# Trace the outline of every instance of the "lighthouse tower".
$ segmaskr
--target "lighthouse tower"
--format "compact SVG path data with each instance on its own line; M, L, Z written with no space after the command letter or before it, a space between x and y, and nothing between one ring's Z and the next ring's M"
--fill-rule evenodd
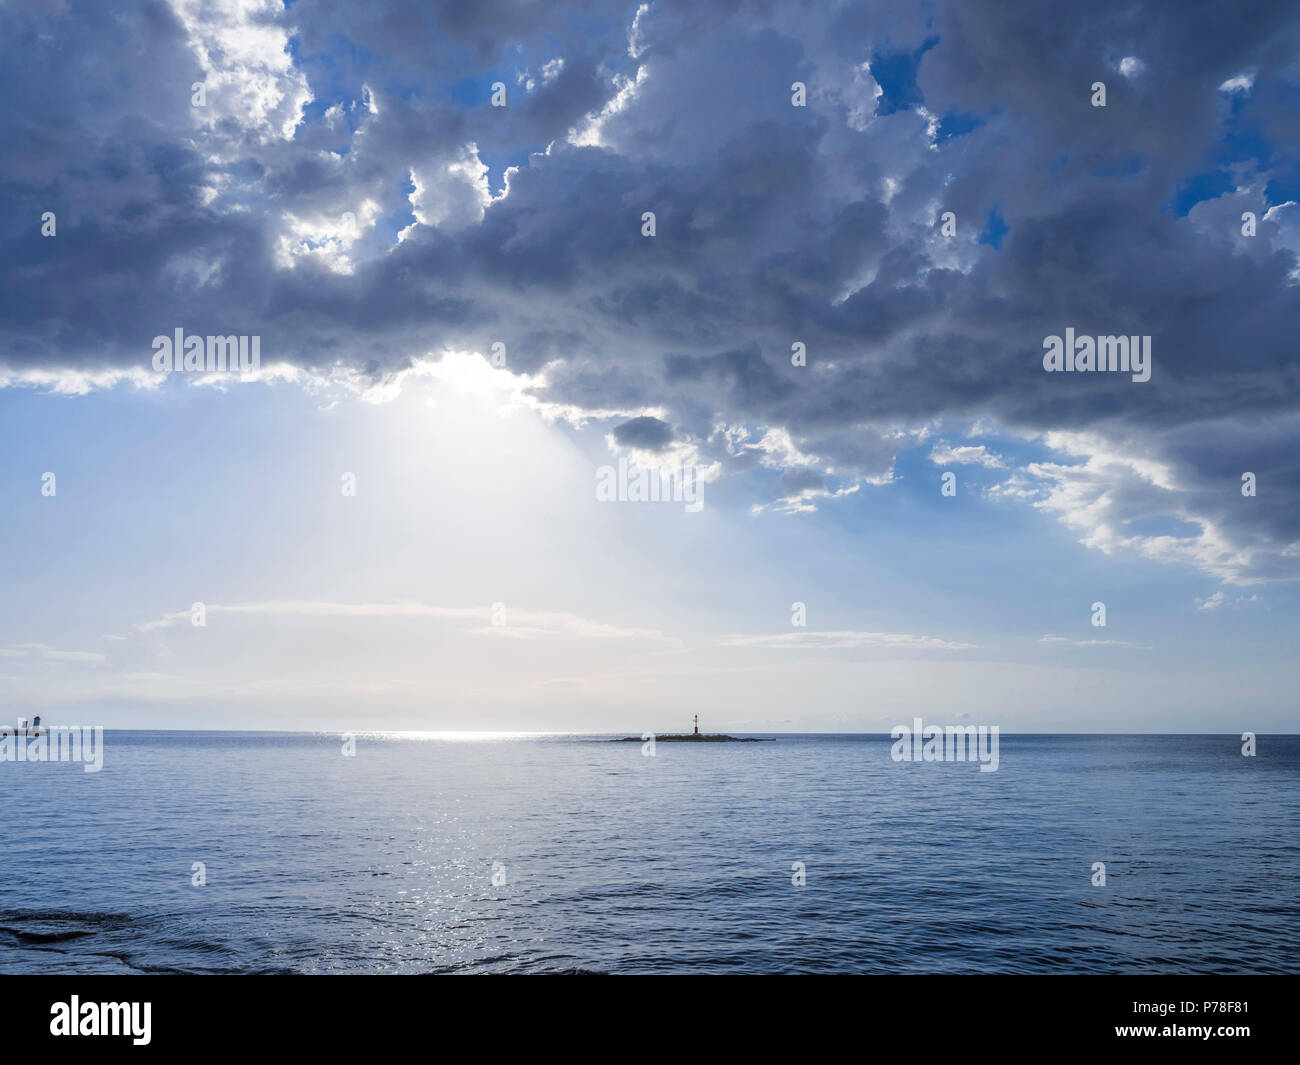
M698 723L698 713L694 717L694 735L699 736Z

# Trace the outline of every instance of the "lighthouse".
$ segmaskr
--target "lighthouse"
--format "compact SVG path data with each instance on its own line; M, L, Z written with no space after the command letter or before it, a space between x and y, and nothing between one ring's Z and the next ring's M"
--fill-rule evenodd
M698 713L694 717L694 735L699 736L698 723Z

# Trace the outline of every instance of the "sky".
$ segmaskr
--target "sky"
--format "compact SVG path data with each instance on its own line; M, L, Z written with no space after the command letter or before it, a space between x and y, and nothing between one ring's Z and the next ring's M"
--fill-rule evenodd
M618 2L166 0L117 4L0 1L0 694L6 716L122 728L686 731L697 713L704 731L885 731L914 717L1022 732L1296 732L1300 614L1300 8L1281 2L1142 4ZM1149 374L1046 370L1047 340L1068 336L1149 338ZM182 335L258 337L259 364L233 372L157 368L157 339ZM686 496L640 499L649 472Z

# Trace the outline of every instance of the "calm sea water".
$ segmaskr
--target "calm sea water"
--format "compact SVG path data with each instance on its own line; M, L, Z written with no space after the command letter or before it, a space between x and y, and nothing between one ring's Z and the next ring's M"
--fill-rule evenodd
M465 740L360 736L355 757L344 757L336 734L109 732L103 771L87 775L80 766L0 763L0 971L7 972L997 972L1300 972L1300 737L1260 737L1258 757L1244 758L1233 736L1003 736L1000 771L982 774L973 764L895 764L884 736L787 736L762 744L658 745L655 758L642 757L640 744L570 736ZM191 886L194 862L206 863L207 886ZM1090 883L1095 861L1106 862L1107 886ZM805 863L807 886L792 885L793 862Z

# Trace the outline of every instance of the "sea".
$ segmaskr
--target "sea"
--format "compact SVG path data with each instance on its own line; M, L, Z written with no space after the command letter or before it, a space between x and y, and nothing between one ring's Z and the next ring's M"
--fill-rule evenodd
M1240 735L1003 735L997 772L983 772L976 762L895 762L888 735L782 735L760 743L613 742L609 736L357 733L349 744L340 733L107 731L98 773L78 763L0 763L0 973L1280 973L1300 970L1300 736L1258 736L1255 756L1243 756Z

